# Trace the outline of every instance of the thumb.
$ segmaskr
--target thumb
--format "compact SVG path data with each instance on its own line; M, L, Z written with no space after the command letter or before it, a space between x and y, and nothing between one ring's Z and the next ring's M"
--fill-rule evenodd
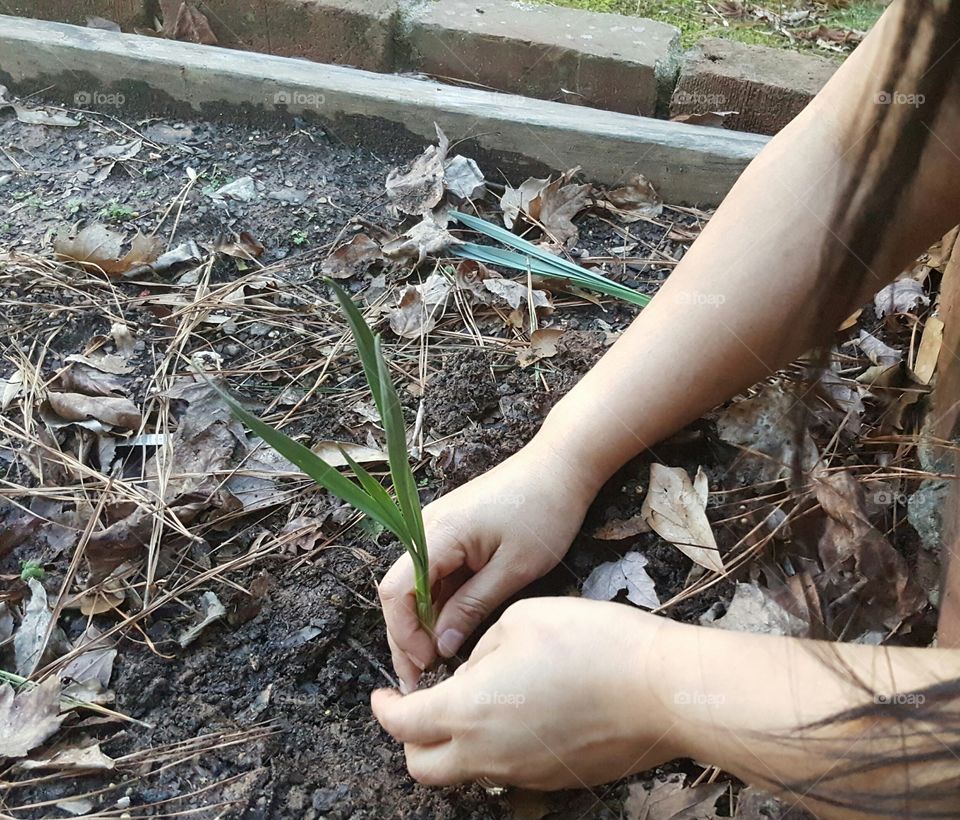
M439 615L435 628L438 655L448 658L454 656L467 638L501 603L537 578L539 574L526 567L521 567L507 556L508 551L502 547L491 558L489 562L455 592L446 603Z

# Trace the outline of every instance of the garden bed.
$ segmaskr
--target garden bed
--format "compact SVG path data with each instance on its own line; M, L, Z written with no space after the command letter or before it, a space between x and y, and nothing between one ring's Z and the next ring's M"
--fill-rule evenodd
M0 189L7 204L0 225L0 315L4 316L0 460L3 476L0 594L16 631L35 588L21 571L24 560L38 563L66 641L75 643L92 623L115 644L117 655L100 693L111 715L78 708L32 757L94 741L113 763L105 771L4 771L5 811L15 817L64 815L76 808L102 816L200 810L252 817L631 817L630 799L678 774L690 782L727 782L723 774L689 761L609 787L564 794L488 796L479 786L428 790L410 781L401 750L376 724L367 705L370 689L393 683L375 584L400 552L398 545L295 473L263 460L251 467L247 441L190 375L199 361L253 408L311 446L334 440L373 449L383 440L345 328L321 276L334 270L383 331L411 430L424 503L490 468L528 441L549 409L603 353L635 315L635 307L552 285L544 292L551 308L531 317L518 305L473 300L456 283L456 262L439 251L417 267L375 254L347 270L331 268L330 254L361 234L383 249L413 221L391 212L383 182L421 150L403 143L348 147L316 124L264 126L68 113L79 125L34 124L42 117L68 116L32 102L0 120ZM529 594L578 594L594 569L629 552L642 554L665 614L688 621L718 618L735 593L735 581L704 574L676 547L637 524L654 460L710 477L709 515L720 549L748 586L772 567L756 557L767 544L771 563L817 542L804 531L820 518L811 500L795 510L785 483L761 477L711 419L697 424L623 468L596 501L565 565L534 585ZM919 404L889 400L911 392L891 377L881 399L862 401L855 377L873 365L862 349L845 347L837 391L816 400L813 440L868 488L868 514L904 555L912 578L936 571L902 516L915 455L898 433L915 429ZM654 204L632 222L610 207L610 194L598 187L587 196L566 253L631 288L653 294L710 216L705 211ZM67 235L96 222L130 240L137 232L160 238L163 251L185 247L193 263L109 275L53 253ZM105 354L124 360L100 397L127 398L142 415L142 424L75 426L51 410L50 397L72 378L74 391L99 389L77 379ZM832 610L844 583L823 580L824 612L792 612L791 628L884 632L887 612ZM432 327L412 333L397 317L399 295L433 275L454 284ZM151 495L150 462L165 446L178 468L167 479L184 482L179 495ZM923 644L931 639L932 611L920 606L886 639ZM913 337L869 310L847 332L848 342L862 327L899 346ZM477 207L494 220L504 180L497 178ZM732 782L708 811L731 817L738 801ZM794 369L746 399L756 401L803 377ZM555 350L533 350L532 331L556 330ZM895 437L865 452L860 440L875 430ZM14 669L13 641L1 637L2 669ZM814 566L792 558L796 577L820 578ZM36 670L57 668L56 640ZM797 524L786 541L775 509ZM131 447L130 435L160 437ZM136 523L148 538L129 536Z

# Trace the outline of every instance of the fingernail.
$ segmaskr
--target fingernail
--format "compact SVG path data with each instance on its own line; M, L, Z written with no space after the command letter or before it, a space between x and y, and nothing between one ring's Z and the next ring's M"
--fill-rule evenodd
M408 652L407 654L411 662L422 672L426 670L428 663L423 661L415 655Z
M438 640L438 651L440 655L447 658L452 657L461 647L465 639L465 635L460 631L453 629L447 629L441 635Z
M410 686L407 682L400 678L399 683L399 690L402 695L408 695L412 690Z

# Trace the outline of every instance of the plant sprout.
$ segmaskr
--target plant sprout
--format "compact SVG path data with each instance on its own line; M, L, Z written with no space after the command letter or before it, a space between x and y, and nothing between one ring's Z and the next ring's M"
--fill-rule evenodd
M376 479L341 448L340 452L358 480L353 482L305 446L267 424L246 410L229 395L223 394L233 413L253 432L285 458L300 468L319 485L383 526L400 540L412 559L414 571L417 615L424 628L431 632L435 622L429 578L429 562L418 490L408 456L405 426L400 401L383 356L380 335L375 336L349 295L332 280L327 279L343 310L352 331L365 376L370 388L386 434L388 463L396 501Z
M501 227L480 218L459 212L452 212L450 216L467 227L514 249L510 250L467 242L452 245L450 252L458 256L487 264L492 264L552 279L566 280L585 289L595 291L643 307L650 303L651 297L616 282L602 275L554 255Z

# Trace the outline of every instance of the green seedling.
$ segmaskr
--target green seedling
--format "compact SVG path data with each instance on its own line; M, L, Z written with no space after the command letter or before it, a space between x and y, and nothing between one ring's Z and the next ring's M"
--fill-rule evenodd
M20 561L21 570L20 575L21 580L25 582L31 579L42 580L45 575L45 571L41 562L30 559Z
M308 235L303 229L296 229L291 232L291 243L298 247L303 246L308 241Z
M633 290L601 275L541 249L532 243L515 235L509 231L485 220L467 214L452 212L452 218L469 228L514 249L509 250L466 242L453 245L449 251L458 256L487 264L493 264L547 278L568 281L586 290L590 290L643 307L650 302L651 297Z
M101 212L104 217L115 223L121 223L132 219L139 215L129 206L120 204L114 201L112 202Z
M412 559L415 579L414 586L418 618L425 629L432 631L435 621L429 578L429 562L420 502L414 475L410 465L406 442L406 432L400 401L382 353L381 338L373 333L357 307L344 290L328 278L352 330L365 376L370 388L386 434L388 462L396 501L370 473L341 449L341 453L358 480L350 480L308 448L254 416L228 395L223 395L234 414L253 432L285 458L300 468L318 484L392 533L400 540Z

